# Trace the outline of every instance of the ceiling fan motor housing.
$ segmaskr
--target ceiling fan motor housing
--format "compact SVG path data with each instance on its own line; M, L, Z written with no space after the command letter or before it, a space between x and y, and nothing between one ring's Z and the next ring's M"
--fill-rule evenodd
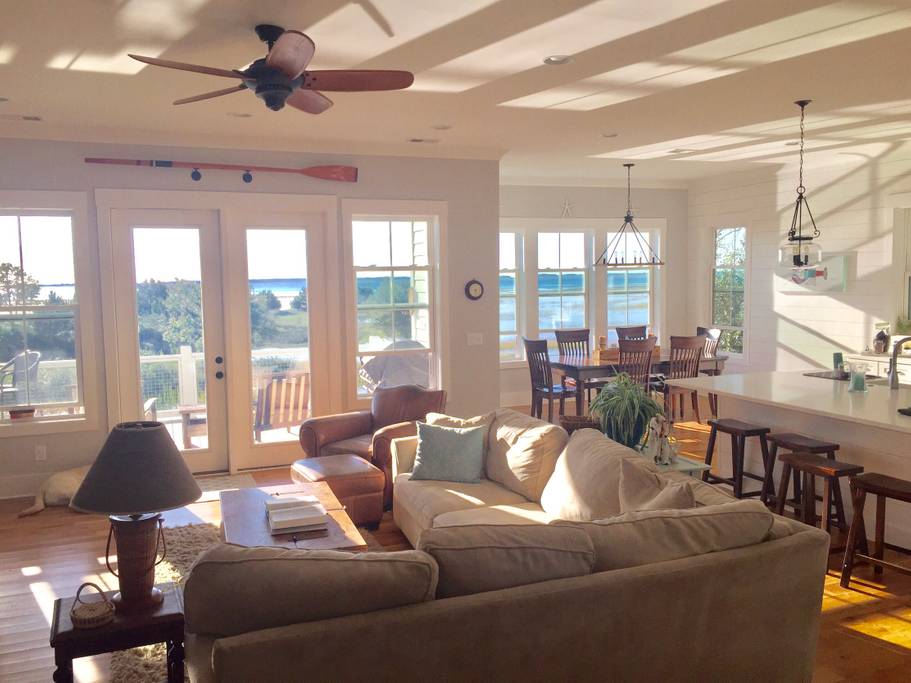
M285 106L285 102L295 89L300 87L304 79L304 74L295 79L289 78L279 70L267 65L264 59L258 59L247 69L243 72L245 84L262 100L270 110L276 111L280 110Z

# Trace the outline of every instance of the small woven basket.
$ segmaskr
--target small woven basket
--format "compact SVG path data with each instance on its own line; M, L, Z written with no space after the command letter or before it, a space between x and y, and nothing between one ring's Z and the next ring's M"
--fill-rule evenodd
M589 416L575 416L565 415L560 417L560 425L570 434L579 429L592 429L601 430L601 423Z
M114 605L104 593L100 587L93 583L88 582L82 584L77 591L76 596L70 614L73 626L79 628L96 628L111 622L114 617ZM94 588L103 599L96 601L86 602L81 599L81 592L88 587Z

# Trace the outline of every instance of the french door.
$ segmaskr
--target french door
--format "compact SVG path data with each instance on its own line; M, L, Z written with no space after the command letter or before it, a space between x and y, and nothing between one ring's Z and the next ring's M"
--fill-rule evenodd
M312 415L328 411L327 312L324 270L325 224L321 213L247 211L235 208L222 210L111 209L111 219L121 420L154 419L163 422L194 473L284 465L300 457L299 424Z

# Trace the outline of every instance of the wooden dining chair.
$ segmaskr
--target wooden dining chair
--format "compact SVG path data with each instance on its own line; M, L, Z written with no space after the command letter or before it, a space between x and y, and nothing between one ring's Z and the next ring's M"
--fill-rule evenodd
M653 352L657 342L657 337L650 337L645 339L622 339L618 340L619 350L619 360L617 366L617 373L625 373L644 388L648 392L651 379L651 371Z
M590 355L590 330L585 328L572 330L554 330L559 353L562 356L575 356L587 359ZM585 387L588 402L591 403L591 392L598 389L606 384L606 380L601 379L585 380ZM565 391L575 388L575 380L564 376L560 381Z
M721 331L719 328L708 328L697 325L696 334L705 337L705 342L704 357L709 358L714 358L717 354L717 349L720 341ZM718 411L717 394L709 393L708 399L713 418L718 418ZM712 376L718 376L721 372L713 368L700 370L701 374Z
M548 403L548 422L553 419L553 402L556 397L559 401L559 415L564 416L565 398L569 391L562 384L554 384L548 353L548 345L546 340L531 340L523 338L526 356L530 372L532 395L531 416L542 419L543 407L543 401L546 396Z
M639 326L619 327L615 328L618 340L627 339L645 339L647 336L647 326L643 325Z
M679 398L679 409L680 417L684 417L684 398L686 394L690 394L693 408L697 422L701 422L698 405L698 393L693 390L676 388L669 385L666 380L673 379L696 378L699 374L700 362L703 357L705 345L705 337L699 335L695 336L670 336L670 351L668 372L662 381L653 384L653 388L664 394L665 413L670 415L670 421L675 421L677 409L676 402Z

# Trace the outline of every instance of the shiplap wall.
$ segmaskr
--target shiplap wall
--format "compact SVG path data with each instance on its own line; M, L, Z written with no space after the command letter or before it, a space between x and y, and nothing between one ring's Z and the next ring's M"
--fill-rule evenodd
M735 369L768 370L796 370L814 366L830 366L833 351L857 352L870 343L876 321L894 321L902 303L901 276L904 271L904 248L908 197L895 196L911 191L911 147L896 145L870 154L847 153L842 164L807 168L804 175L811 207L822 233L820 240L824 255L848 255L848 278L845 292L819 294L795 293L796 287L775 274L779 246L790 224L797 183L796 168L791 166L708 178L691 184L688 195L689 242L688 279L688 317L692 325L710 321L712 241L714 228L741 225L747 226L749 251L746 321L747 346L743 360L732 364Z

